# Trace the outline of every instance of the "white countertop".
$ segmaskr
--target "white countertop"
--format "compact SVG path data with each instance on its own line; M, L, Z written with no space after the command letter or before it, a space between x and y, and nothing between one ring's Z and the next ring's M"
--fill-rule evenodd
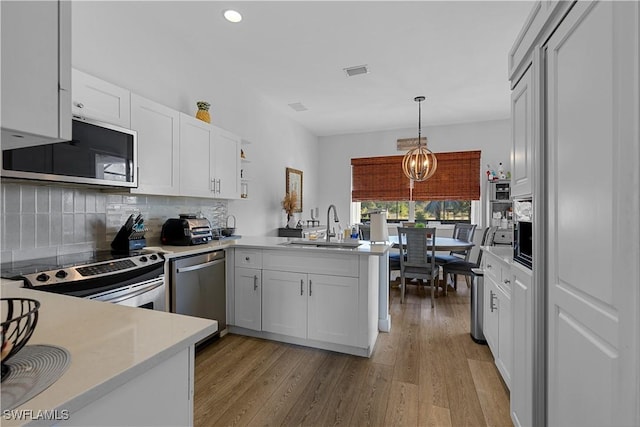
M71 362L68 369L61 378L43 392L16 409L37 410L67 409L71 412L83 407L216 331L218 326L216 321L89 300L15 287L10 281L2 280L2 297L21 297L37 299L41 304L37 326L28 344L50 344L66 348L71 353ZM23 421L2 419L2 426L20 425Z
M481 249L486 252L489 253L500 260L506 264L511 265L513 262L513 249L509 246L481 246Z
M288 246L284 243L304 240L297 238L274 237L268 236L243 236L241 239L225 241L215 241L205 244L190 246L169 246L147 247L146 250L155 250L165 252L167 258L180 256L191 255L217 250L229 248L250 248L263 249L316 251L340 253L350 255L374 255L381 256L390 250L390 244L371 244L367 241L360 241L361 245L355 248L319 247L311 246L307 247L295 246L296 247ZM316 241L320 244L323 240L320 239Z

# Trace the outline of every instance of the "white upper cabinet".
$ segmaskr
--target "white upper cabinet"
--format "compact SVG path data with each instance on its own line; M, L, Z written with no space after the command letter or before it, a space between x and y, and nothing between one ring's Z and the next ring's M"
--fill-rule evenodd
M240 151L241 141L239 137L223 129L214 126L211 154L212 176L216 185L214 198L236 199L240 198Z
M132 93L131 98L131 128L137 132L138 138L138 163L139 169L138 188L131 189L132 193L167 195L179 195L180 189L179 183L180 175L180 113L177 111Z
M184 196L235 199L240 198L240 138L229 132L190 116L180 113L180 194Z
M73 68L72 73L72 113L76 116L93 119L127 128L131 128L130 113L130 91L80 71Z
M534 140L533 129L533 97L534 93L532 89L532 70L530 67L517 84L514 89L511 96L511 111L512 141L511 158L512 184L511 193L512 197L527 196L532 195L533 151L533 144Z
M184 196L203 197L214 197L215 183L214 179L210 173L210 149L213 130L212 126L194 117L181 113L180 118L180 194Z
M55 2L2 1L0 5L1 9L1 57L2 148L7 149L37 145L71 139L70 83L71 79L71 2Z

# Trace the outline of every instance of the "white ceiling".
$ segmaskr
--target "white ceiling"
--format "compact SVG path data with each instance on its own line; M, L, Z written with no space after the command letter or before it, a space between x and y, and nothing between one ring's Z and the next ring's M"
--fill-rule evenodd
M485 2L387 1L290 1L278 2L266 1L188 2L174 1L157 3L112 2L109 7L121 8L121 13L146 32L168 31L193 49L209 53L200 59L201 67L233 73L247 86L264 96L275 108L298 122L318 136L413 127L417 127L417 105L412 99L419 94L428 97L423 104L423 126L509 118L509 85L507 79L507 55L532 6L532 2L514 1ZM243 22L236 24L226 22L221 13L229 7L242 12ZM342 68L365 64L370 68L370 74L347 77ZM303 103L309 110L296 113L288 104Z

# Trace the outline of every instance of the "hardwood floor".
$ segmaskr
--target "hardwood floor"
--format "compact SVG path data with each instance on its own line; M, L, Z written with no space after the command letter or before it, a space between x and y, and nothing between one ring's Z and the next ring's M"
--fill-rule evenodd
M473 343L469 335L469 292L464 281L460 281L457 292L450 291L448 296L437 298L434 310L430 306L429 291L409 284L406 303L399 304L399 289L391 288L392 332L379 335L374 353L370 359L228 334L196 355L194 421L197 427L238 425L265 426L317 425L374 426L511 426L508 391L495 367L489 347Z

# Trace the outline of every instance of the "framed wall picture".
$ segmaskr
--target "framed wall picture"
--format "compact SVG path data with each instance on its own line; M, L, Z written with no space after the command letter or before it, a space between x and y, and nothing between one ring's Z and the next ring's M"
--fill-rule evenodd
M295 192L297 196L296 207L294 212L302 212L303 194L303 172L299 170L291 168L286 168L286 191L289 195L290 193Z

